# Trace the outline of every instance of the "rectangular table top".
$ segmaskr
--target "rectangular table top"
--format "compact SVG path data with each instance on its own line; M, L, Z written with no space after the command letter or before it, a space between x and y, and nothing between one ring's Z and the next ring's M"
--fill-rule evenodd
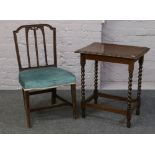
M112 57L120 58L124 58L136 60L140 58L142 56L149 51L149 48L145 47L132 46L124 45L110 44L104 43L100 43L97 42L93 43L83 48L76 51L74 52L77 53L93 55L98 55Z

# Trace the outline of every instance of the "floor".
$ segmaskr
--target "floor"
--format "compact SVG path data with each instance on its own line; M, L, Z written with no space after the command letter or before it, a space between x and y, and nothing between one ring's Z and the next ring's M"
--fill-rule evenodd
M154 105L155 97L155 91L148 90L144 90L142 94L142 100L141 115L139 116L133 115L132 122L132 126L130 129L126 128L126 121L125 117L117 114L113 114L108 112L99 111L87 109L87 117L84 119L80 117L76 121L72 117L72 111L71 107L67 106L64 107L41 111L32 113L31 117L32 119L32 128L28 130L25 126L25 116L22 95L21 91L0 91L0 134L21 134L19 133L27 134L51 134L58 134L62 133L67 134L75 134L73 133L82 134L124 134L129 134L131 133L136 134L149 133L147 134L155 133L155 103ZM35 106L39 106L43 104L49 104L50 98L50 94L46 94L36 95L31 97L31 105L35 107ZM126 108L126 104L122 103L117 103L106 99L100 98L99 101L100 103L107 102L112 105L117 107ZM127 92L123 90L121 91L106 91L111 94L126 96ZM70 91L60 91L57 93L66 98L70 99ZM80 111L80 105L79 107L80 99L80 93L78 90L77 94L78 108L79 113ZM91 93L90 91L87 91L87 95ZM136 93L134 91L134 96Z

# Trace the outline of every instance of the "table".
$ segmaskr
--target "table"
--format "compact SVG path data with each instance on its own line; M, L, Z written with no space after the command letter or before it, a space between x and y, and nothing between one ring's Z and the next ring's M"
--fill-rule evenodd
M81 99L82 117L85 118L85 112L87 107L96 109L101 110L112 112L119 114L125 115L127 119L127 127L130 128L131 126L131 119L132 113L136 108L136 115L140 114L141 99L141 95L142 73L144 59L144 55L149 51L149 48L145 47L130 46L124 45L111 44L103 43L98 43L96 42L74 52L76 53L80 53L81 71L81 94L82 98ZM123 97L99 92L98 87L98 61L108 62L115 63L124 64L128 65L128 71L129 75L128 84L128 97ZM86 99L85 98L85 68L86 60L93 60L95 61L94 70L94 89L93 94ZM126 104L127 102L127 109L125 110L120 109L109 106L102 104L98 104L98 97L102 97L110 99L118 100L119 101L125 101ZM135 62L139 61L138 82L137 96L136 99L132 99L132 82L134 67ZM90 103L91 100L94 100L94 103Z

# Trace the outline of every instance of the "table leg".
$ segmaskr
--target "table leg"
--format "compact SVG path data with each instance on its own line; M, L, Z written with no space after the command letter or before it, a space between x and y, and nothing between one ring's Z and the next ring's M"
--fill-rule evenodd
M85 118L85 111L86 107L85 102L85 67L86 61L84 55L81 55L81 98L82 96L81 101L81 105L82 113L82 117Z
M128 99L127 114L127 127L130 128L131 124L130 120L131 122L131 109L132 95L132 81L134 68L134 64L130 64L128 67L129 74L128 89Z
M143 67L144 57L141 57L139 60L139 67L138 80L138 85L137 98L138 103L136 111L136 115L139 115L140 113L141 99L141 91L142 77L142 73Z
M94 98L95 104L97 104L98 96L98 61L95 61L94 75Z

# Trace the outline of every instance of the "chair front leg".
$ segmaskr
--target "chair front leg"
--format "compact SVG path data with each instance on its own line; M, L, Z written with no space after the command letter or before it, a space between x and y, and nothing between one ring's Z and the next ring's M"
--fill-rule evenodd
M72 84L71 87L71 94L72 98L73 112L73 116L76 120L77 116L77 111L76 98L76 84Z
M29 93L26 91L25 91L22 89L23 94L24 104L26 115L26 123L28 128L32 127L31 126L30 117L30 111L29 98Z

